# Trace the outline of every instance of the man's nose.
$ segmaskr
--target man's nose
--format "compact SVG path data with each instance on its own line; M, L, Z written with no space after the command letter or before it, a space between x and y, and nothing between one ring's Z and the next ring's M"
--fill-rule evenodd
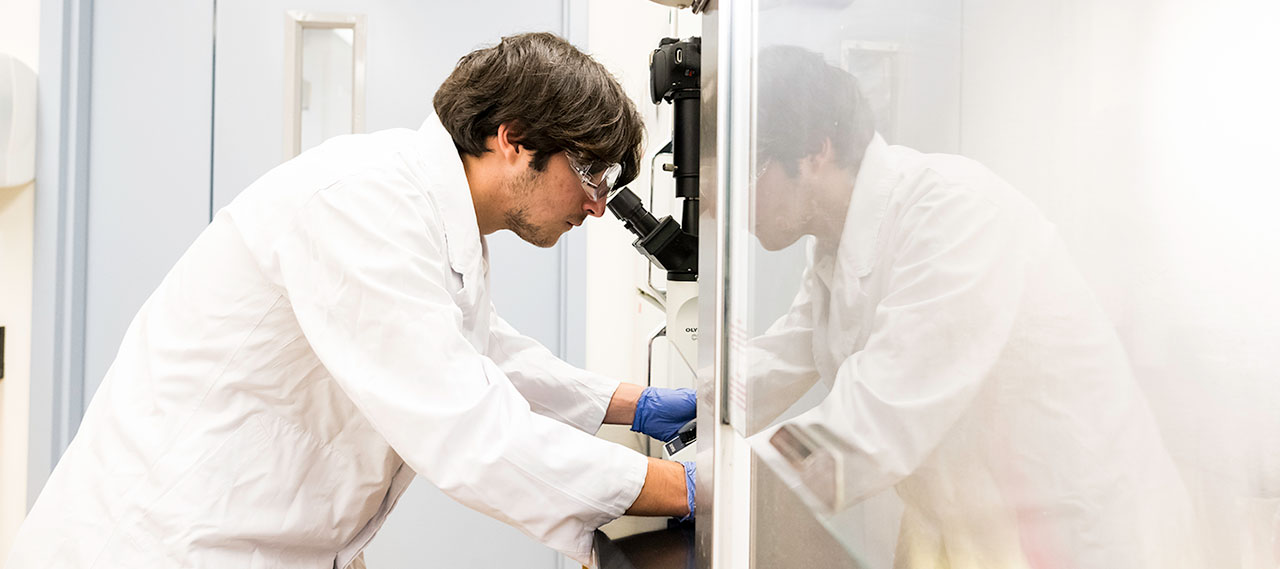
M594 217L601 217L604 213L606 209L606 204L607 196L603 196L595 200L588 199L584 201L584 210L590 215Z

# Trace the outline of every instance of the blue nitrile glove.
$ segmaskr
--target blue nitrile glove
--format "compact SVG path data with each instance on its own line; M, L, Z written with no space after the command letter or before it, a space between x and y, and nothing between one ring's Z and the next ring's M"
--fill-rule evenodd
M685 469L686 479L686 485L689 514L678 521L682 522L694 519L695 509L696 485L696 474L697 466L695 462L684 461L682 463Z
M695 418L697 404L696 393L693 389L683 388L677 389L646 387L642 392L637 402L631 431L642 433L659 440L666 441L674 437L682 426Z

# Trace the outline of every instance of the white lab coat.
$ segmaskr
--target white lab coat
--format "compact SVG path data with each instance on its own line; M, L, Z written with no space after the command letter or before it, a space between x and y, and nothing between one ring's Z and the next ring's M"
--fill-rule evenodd
M56 567L239 567L342 568L366 546L417 472L457 501L505 522L583 563L591 562L593 531L626 511L642 487L648 461L637 453L594 437L618 382L571 367L497 317L490 302L484 246L459 156L445 128L432 116L419 131L400 129L334 139L267 173L218 214L139 311L80 428L16 538L8 569Z
M905 505L895 562L898 567L968 569L1129 569L1197 566L1183 547L1189 540L1190 503L1112 327L1074 267L1056 230L1029 201L985 168L963 157L925 154L886 144L877 136L864 154L839 242L816 242L800 293L788 314L749 344L752 397L761 416L772 417L815 381L824 380L831 390L819 405L790 420L799 425L822 424L853 449L843 457L845 498L852 503L894 486ZM799 481L767 443L776 425L750 441L796 485Z

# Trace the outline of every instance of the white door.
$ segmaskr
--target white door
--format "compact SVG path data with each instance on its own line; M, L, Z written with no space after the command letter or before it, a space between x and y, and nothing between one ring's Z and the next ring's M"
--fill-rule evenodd
M431 96L461 56L475 48L496 43L502 36L525 31L548 31L564 35L566 16L573 3L560 0L528 0L493 2L425 2L409 0L220 0L216 7L216 36L212 207L215 211L230 202L243 188L285 158L286 19L289 12L307 12L321 17L362 16L365 28L365 132L397 127L417 128L432 111ZM480 567L551 568L560 566L559 555L503 524L457 505L424 480L418 480L400 501L394 513L366 552L366 560L372 569L403 567ZM563 242L552 250L537 249L504 232L490 239L493 297L498 309L513 325L564 355L567 351L564 282L573 261L574 244ZM318 88L312 86L311 102L320 105Z

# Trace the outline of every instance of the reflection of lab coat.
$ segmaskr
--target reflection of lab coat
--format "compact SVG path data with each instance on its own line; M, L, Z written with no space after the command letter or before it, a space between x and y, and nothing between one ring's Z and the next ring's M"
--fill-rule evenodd
M621 515L634 501L645 479L646 458L594 436L617 382L570 367L494 315L487 288L487 261L462 167L452 140L434 116L419 131L399 130L335 139L266 174L217 215L138 313L80 429L23 526L8 567L343 567L372 537L416 472L462 503L512 525L580 561L588 562L595 528Z
M889 147L878 136L868 149L856 181L842 235L837 244L818 242L800 294L790 312L752 343L753 400L760 401L821 379L833 389L820 404L792 420L797 425L823 424L853 448L844 461L846 499L856 501L894 485L905 506L896 562L900 567L1133 569L1178 567L1191 561L1181 551L1189 515L1187 497L1131 373L1118 339L1072 264L1055 228L1022 196L981 166L960 157L922 154L902 147ZM770 431L752 441L764 445Z

